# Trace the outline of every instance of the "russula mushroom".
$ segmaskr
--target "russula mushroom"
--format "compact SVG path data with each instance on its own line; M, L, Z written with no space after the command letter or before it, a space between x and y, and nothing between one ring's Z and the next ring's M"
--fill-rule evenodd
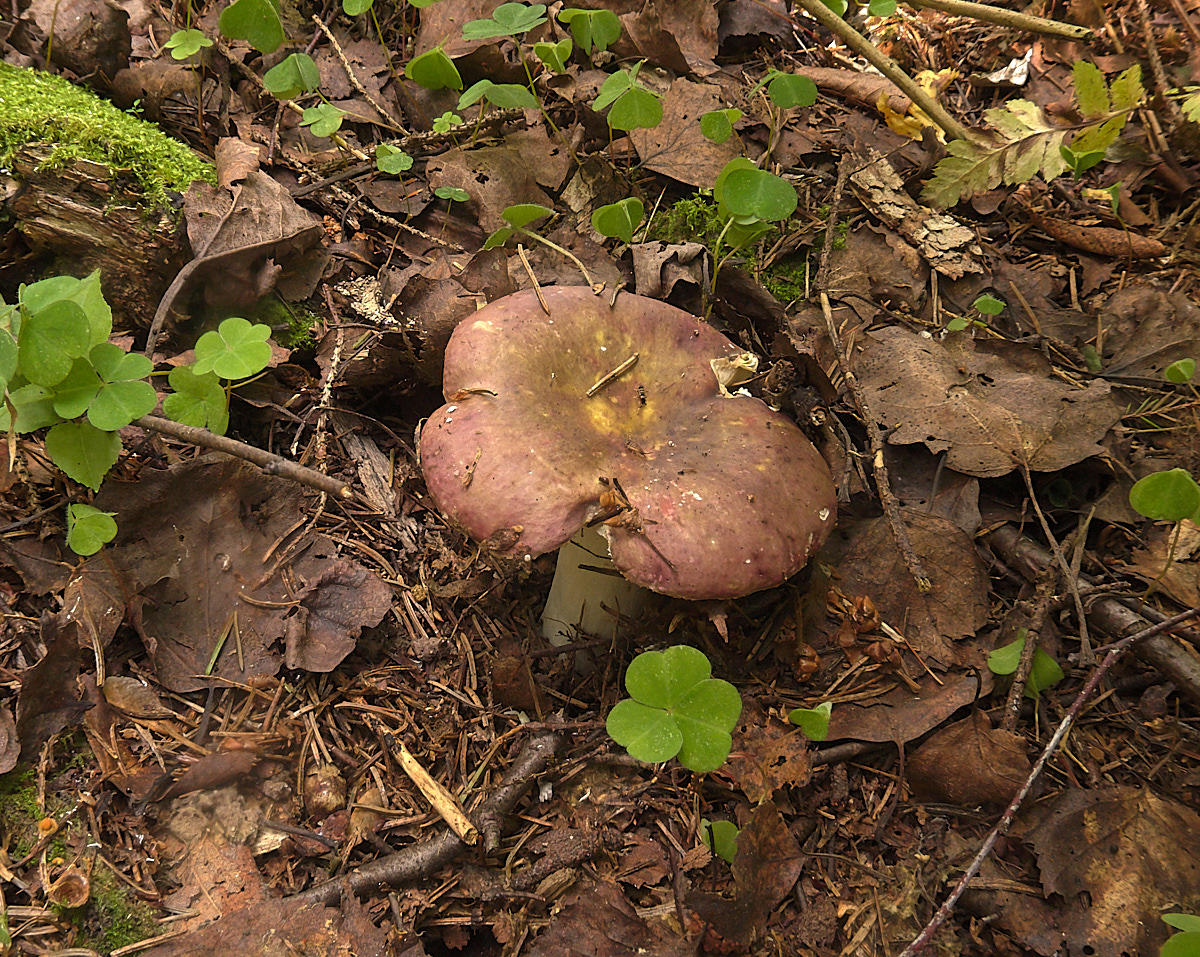
M526 560L557 549L588 525L600 529L616 569L633 584L682 599L731 599L778 585L800 570L828 535L835 522L836 494L825 462L794 422L754 397L724 394L714 371L714 360L744 361L742 350L706 323L668 304L624 293L598 297L585 287L543 288L546 312L533 291L522 291L496 300L459 324L445 349L444 405L427 420L420 437L419 460L432 498L448 517L500 555Z

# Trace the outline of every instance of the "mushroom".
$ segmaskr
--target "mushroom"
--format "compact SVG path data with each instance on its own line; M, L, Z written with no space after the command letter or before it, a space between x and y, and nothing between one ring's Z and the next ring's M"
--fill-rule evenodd
M622 293L611 303L585 287L552 287L542 290L544 308L534 291L522 291L494 301L457 325L445 349L444 405L428 419L420 436L419 459L431 497L451 520L502 556L527 560L561 547L585 527L601 532L614 567L632 584L683 599L732 599L775 586L801 570L835 525L836 494L827 465L794 422L751 396L727 393L713 370L743 361L746 353L703 321L663 302ZM594 613L605 599L590 601Z

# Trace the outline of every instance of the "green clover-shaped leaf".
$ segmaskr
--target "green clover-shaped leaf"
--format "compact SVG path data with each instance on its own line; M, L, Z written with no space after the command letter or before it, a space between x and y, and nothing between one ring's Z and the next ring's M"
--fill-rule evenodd
M547 21L545 16L546 6L542 4L502 3L494 10L491 18L471 21L465 24L462 29L462 34L465 39L475 40L506 36L517 36Z
M733 170L724 178L721 201L734 216L752 217L766 222L770 222L786 219L797 208L798 198L794 187L784 179L766 171L755 168Z
M344 113L330 103L321 103L314 107L306 108L303 112L300 126L309 126L313 135L320 137L328 137L337 132L341 125Z
M192 366L180 366L171 370L167 380L174 391L163 399L163 414L174 421L197 428L206 428L217 435L224 435L228 427L228 396L216 373L211 371L198 376Z
M455 126L460 125L463 121L462 117L448 110L438 117L433 121L432 128L434 132L444 134L448 132Z
M570 59L574 44L570 38L564 38L557 42L541 41L534 44L533 49L534 55L551 71L557 74L565 73L567 68L566 63Z
M85 557L94 554L116 537L117 526L112 517L115 513L101 511L93 506L85 504L73 504L68 506L67 513L68 522L67 543L75 553Z
M813 709L796 708L791 711L788 717L790 722L800 727L801 731L812 741L825 741L828 736L832 706L832 702L824 702Z
M783 109L798 107L809 106L816 102L818 91L816 85L810 78L794 74L778 73L768 83L768 95L773 103Z
M731 108L711 111L702 116L700 121L702 134L709 140L717 144L725 143L733 134L735 125L743 115L741 110Z
M644 205L641 200L635 197L627 197L616 203L602 206L593 213L592 220L593 228L602 235L620 239L626 243L632 243L634 232L644 219Z
M503 109L519 108L524 109L536 109L538 105L537 99L526 87L515 84L497 84L486 78L474 84L461 95L456 109L462 110L484 98L496 107Z
M174 32L162 46L171 51L172 59L183 60L197 53L200 49L214 45L213 41L201 31L196 29L187 29Z
M435 188L433 193L437 197L452 202L467 202L470 198L470 194L462 188L448 185L443 185Z
M732 865L737 854L737 840L740 830L734 823L725 820L711 821L702 817L700 830L702 842L712 851Z
M39 310L26 316L22 324L18 347L19 365L23 375L30 382L46 386L54 386L63 380L71 370L75 359L83 357L90 347L89 325L87 316L79 303L69 299L61 299L49 303Z
M559 21L567 24L575 41L587 56L591 56L593 49L603 52L621 36L621 22L615 13L610 10L587 10L571 8L561 10L558 14Z
M711 678L711 667L704 653L687 646L674 646L661 652L646 652L636 657L627 670L625 684L632 698L618 703L609 716L607 726L610 736L641 761L658 762L677 755L681 763L697 773L704 773L719 767L727 758L732 745L731 733L741 712L741 697L731 683Z
M382 172L394 175L399 175L413 166L414 158L402 150L388 144L379 144L375 149L376 167Z
M53 404L54 412L63 419L76 418L84 413L98 392L102 384L101 379L87 359L77 359L66 377L53 387Z
M352 16L357 16L366 12L372 8L374 0L342 0L343 9L346 14Z
M266 368L271 358L271 347L266 341L270 335L270 328L262 324L252 324L243 318L233 317L223 321L217 330L204 333L197 342L195 348L196 361L193 368L198 376L210 371L225 379L242 379L256 374Z

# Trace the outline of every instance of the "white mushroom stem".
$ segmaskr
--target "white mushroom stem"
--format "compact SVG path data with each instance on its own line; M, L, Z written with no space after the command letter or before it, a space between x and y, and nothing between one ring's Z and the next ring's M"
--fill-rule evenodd
M542 619L542 636L553 645L563 645L580 635L610 637L613 632L616 614L635 616L642 612L649 591L629 582L617 572L610 559L608 542L597 528L585 528L559 548L556 571Z

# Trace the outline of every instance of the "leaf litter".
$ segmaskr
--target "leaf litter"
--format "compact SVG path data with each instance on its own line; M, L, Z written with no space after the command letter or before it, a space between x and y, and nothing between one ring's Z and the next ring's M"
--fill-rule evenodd
M72 869L118 867L141 896L182 917L147 954L191 953L263 940L307 952L544 954L898 952L930 917L1083 682L1099 635L1084 636L1072 583L1162 614L1195 602L1195 525L1151 526L1121 506L1135 477L1175 466L1196 471L1195 393L1162 381L1168 364L1196 356L1195 155L1185 128L1130 120L1122 146L1077 183L1008 188L1018 176L1066 169L1068 137L1138 99L1128 67L1164 54L1179 86L1192 82L1176 7L1099 57L1108 81L1073 66L1092 54L1078 43L968 22L885 18L868 29L915 72L959 63L1003 92L952 81L942 94L952 113L991 119L992 141L950 147L965 167L941 166L935 129L891 83L869 75L799 11L780 3L605 3L622 25L611 51L578 55L540 87L556 131L532 111L472 112L443 135L429 129L457 107L458 90L426 90L402 78L403 63L442 44L464 81L526 82L513 37L462 38L462 25L496 13L489 0L444 0L420 11L377 4L379 34L341 16L313 33L322 92L344 112L342 150L253 89L266 66L242 43L183 68L155 54L175 25L142 8L110 45L58 45L57 64L80 77L91 55L117 95L217 160L222 187L192 190L181 208L193 259L158 354L166 364L193 342L187 318L218 306L246 310L271 289L322 318L314 351L284 350L233 417L242 438L372 485L361 502L334 504L251 468L129 431L126 458L94 503L121 516L121 537L93 558L74 564L41 504L65 488L41 464L38 436L16 437L3 489L14 535L3 543L6 695L0 702L0 768L44 767L38 816L56 818L61 842L49 856L34 819L2 818L13 847L3 873L6 901L34 905ZM663 603L605 636L582 636L569 654L541 646L536 616L553 570L552 557L513 568L467 540L432 508L414 464L413 427L440 403L441 355L453 326L485 303L532 284L583 284L577 264L527 234L493 251L479 248L515 202L554 209L533 231L576 256L593 278L702 313L764 361L750 387L821 439L843 489L840 535L796 583L730 603ZM1167 935L1159 911L1198 907L1191 794L1200 774L1186 738L1200 688L1139 663L1112 677L1040 781L1048 797L1025 811L936 945L947 953L1152 953ZM747 700L729 763L705 779L629 763L601 730L629 659L667 637L702 647ZM727 160L765 155L799 192L800 207L784 229L718 267L710 188ZM1022 621L1067 671L1066 682L1011 710L985 662ZM466 861L444 822L400 775L392 734L478 819L485 855ZM621 133L588 106L616 65L642 61L637 81L662 96L662 123ZM592 230L592 210L630 195L641 197L652 223L625 249ZM814 79L823 95L813 108L779 112L756 85L766 63ZM1058 552L1032 585L990 536L999 527ZM5 51L27 63L52 54L38 3ZM832 702L829 740L818 746L785 723L790 709ZM732 869L703 846L700 817L741 825ZM65 947L105 921L92 901L78 925L30 917ZM379 176L369 156L387 138L414 159L398 180ZM721 107L743 111L724 145L699 135L698 117ZM872 458L891 474L895 519L881 518ZM4 277L29 275L35 261L14 234ZM832 327L849 349L845 368L837 363L817 291L830 292ZM215 37L222 3L197 4L195 26ZM1106 48L1105 11L1074 9ZM524 36L525 43L568 36L552 18ZM984 293L1006 304L986 320L974 306ZM321 883L345 877L365 903ZM850 158L847 191L835 190L840 157ZM90 0L72 0L57 12L87 13Z

